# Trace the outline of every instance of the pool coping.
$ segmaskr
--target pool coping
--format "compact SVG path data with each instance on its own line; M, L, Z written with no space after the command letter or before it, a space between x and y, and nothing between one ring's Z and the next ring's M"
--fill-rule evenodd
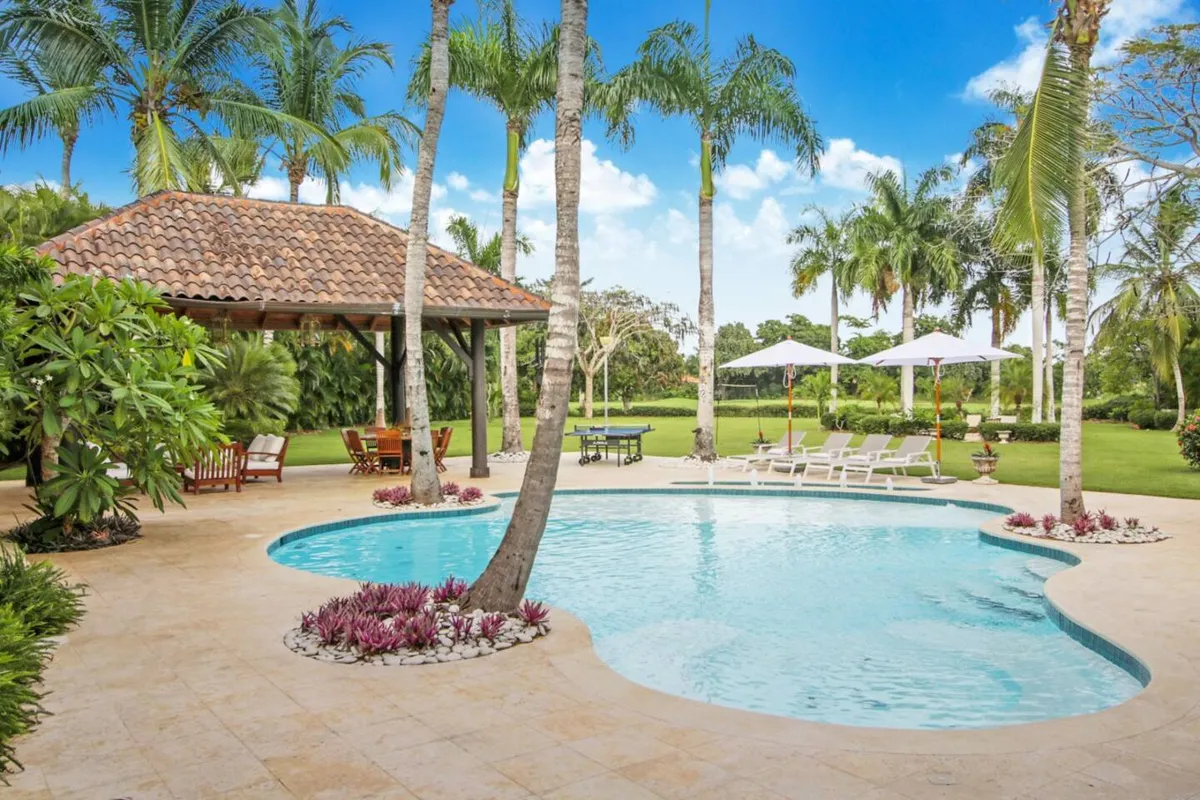
M1115 738L1105 731L1118 724L1124 737L1158 728L1187 714L1200 698L1196 691L1184 697L1176 684L1165 691L1159 676L1179 670L1151 668L1152 663L1180 661L1164 652L1135 656L1130 648L1084 624L1050 596L1055 580L1086 566L1086 559L1075 548L1031 542L1002 530L1000 515L1012 514L1011 506L967 499L835 489L667 485L659 487L600 488L562 488L555 491L565 495L610 494L665 494L745 496L800 496L961 507L994 512L999 516L978 529L980 540L994 546L1052 558L1072 567L1050 577L1045 584L1044 601L1052 619L1065 633L1132 675L1144 688L1128 700L1100 711L997 727L936 730L855 726L807 720L733 708L665 693L633 682L610 667L595 653L586 623L563 609L555 607L555 635L536 644L552 651L552 659L562 672L620 703L631 693L638 696L633 707L663 706L664 720L678 724L713 728L710 723L696 719L700 707L730 726L723 731L733 735L753 736L765 724L783 724L784 741L813 746L905 753L1021 752L1030 749L1028 744L1047 732L1046 746L1098 744ZM380 521L479 514L497 509L501 500L519 495L516 490L489 493L487 503L472 507L367 515L301 527L282 533L261 550L274 565L316 575L275 561L269 554L285 543L316 534ZM1019 732L1023 746L1013 746L1013 732ZM559 644L568 645L566 658L560 658Z

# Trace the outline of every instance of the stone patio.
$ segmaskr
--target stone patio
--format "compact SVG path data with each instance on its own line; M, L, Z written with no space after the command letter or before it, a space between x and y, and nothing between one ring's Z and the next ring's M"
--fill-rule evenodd
M1118 495L1089 496L1089 507L1142 517L1175 535L1170 541L1140 546L1075 545L1085 563L1051 578L1047 593L1065 613L1139 656L1154 673L1150 686L1131 701L1098 714L1007 728L958 732L893 731L825 725L723 708L669 696L629 683L597 660L583 624L556 610L553 636L490 658L414 669L333 665L295 656L279 640L299 613L351 584L275 565L264 551L278 533L307 524L372 513L370 492L395 478L350 478L337 466L288 469L282 485L260 481L238 494L208 493L162 515L147 509L144 540L120 547L53 558L88 586L88 616L57 653L48 676L50 717L17 748L27 768L0 795L13 800L88 798L420 798L424 800L642 798L830 798L1099 799L1190 800L1200 797L1200 525L1200 502ZM699 478L698 473L665 468L657 458L626 468L603 464L580 468L568 454L560 472L560 487L655 486ZM934 495L992 501L1040 513L1056 510L1053 489L961 484L931 490ZM522 465L493 465L493 478L472 482L465 459L452 461L448 479L497 491L519 487ZM22 514L23 486L0 483L0 515Z

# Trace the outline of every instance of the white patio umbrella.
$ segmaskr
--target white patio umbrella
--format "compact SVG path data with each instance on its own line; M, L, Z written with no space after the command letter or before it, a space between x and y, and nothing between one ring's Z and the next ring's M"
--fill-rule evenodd
M879 367L908 366L933 366L935 379L936 437L936 459L938 466L936 477L940 478L940 465L942 458L941 433L941 366L949 364L985 362L1021 357L1021 355L986 345L973 343L935 330L929 334L862 359L858 363Z
M821 350L795 341L789 337L781 342L719 366L720 369L743 368L785 367L788 387L788 452L792 448L793 394L793 385L796 366L825 366L855 364L854 360L838 354Z

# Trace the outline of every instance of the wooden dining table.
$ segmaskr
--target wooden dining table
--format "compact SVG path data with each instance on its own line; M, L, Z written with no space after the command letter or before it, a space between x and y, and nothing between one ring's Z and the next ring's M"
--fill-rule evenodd
M404 452L402 462L399 466L399 470L402 474L408 471L411 466L411 430L407 429L400 429ZM371 429L360 432L360 437L365 448L369 451L377 451L377 429ZM394 459L389 457L387 461L394 461Z

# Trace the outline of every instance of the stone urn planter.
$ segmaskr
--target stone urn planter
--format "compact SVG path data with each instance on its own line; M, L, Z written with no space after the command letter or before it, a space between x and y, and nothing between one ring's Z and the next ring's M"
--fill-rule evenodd
M989 485L998 483L991 476L995 471L1000 455L994 451L990 445L985 443L984 449L971 455L972 466L979 476L973 483L984 485Z

